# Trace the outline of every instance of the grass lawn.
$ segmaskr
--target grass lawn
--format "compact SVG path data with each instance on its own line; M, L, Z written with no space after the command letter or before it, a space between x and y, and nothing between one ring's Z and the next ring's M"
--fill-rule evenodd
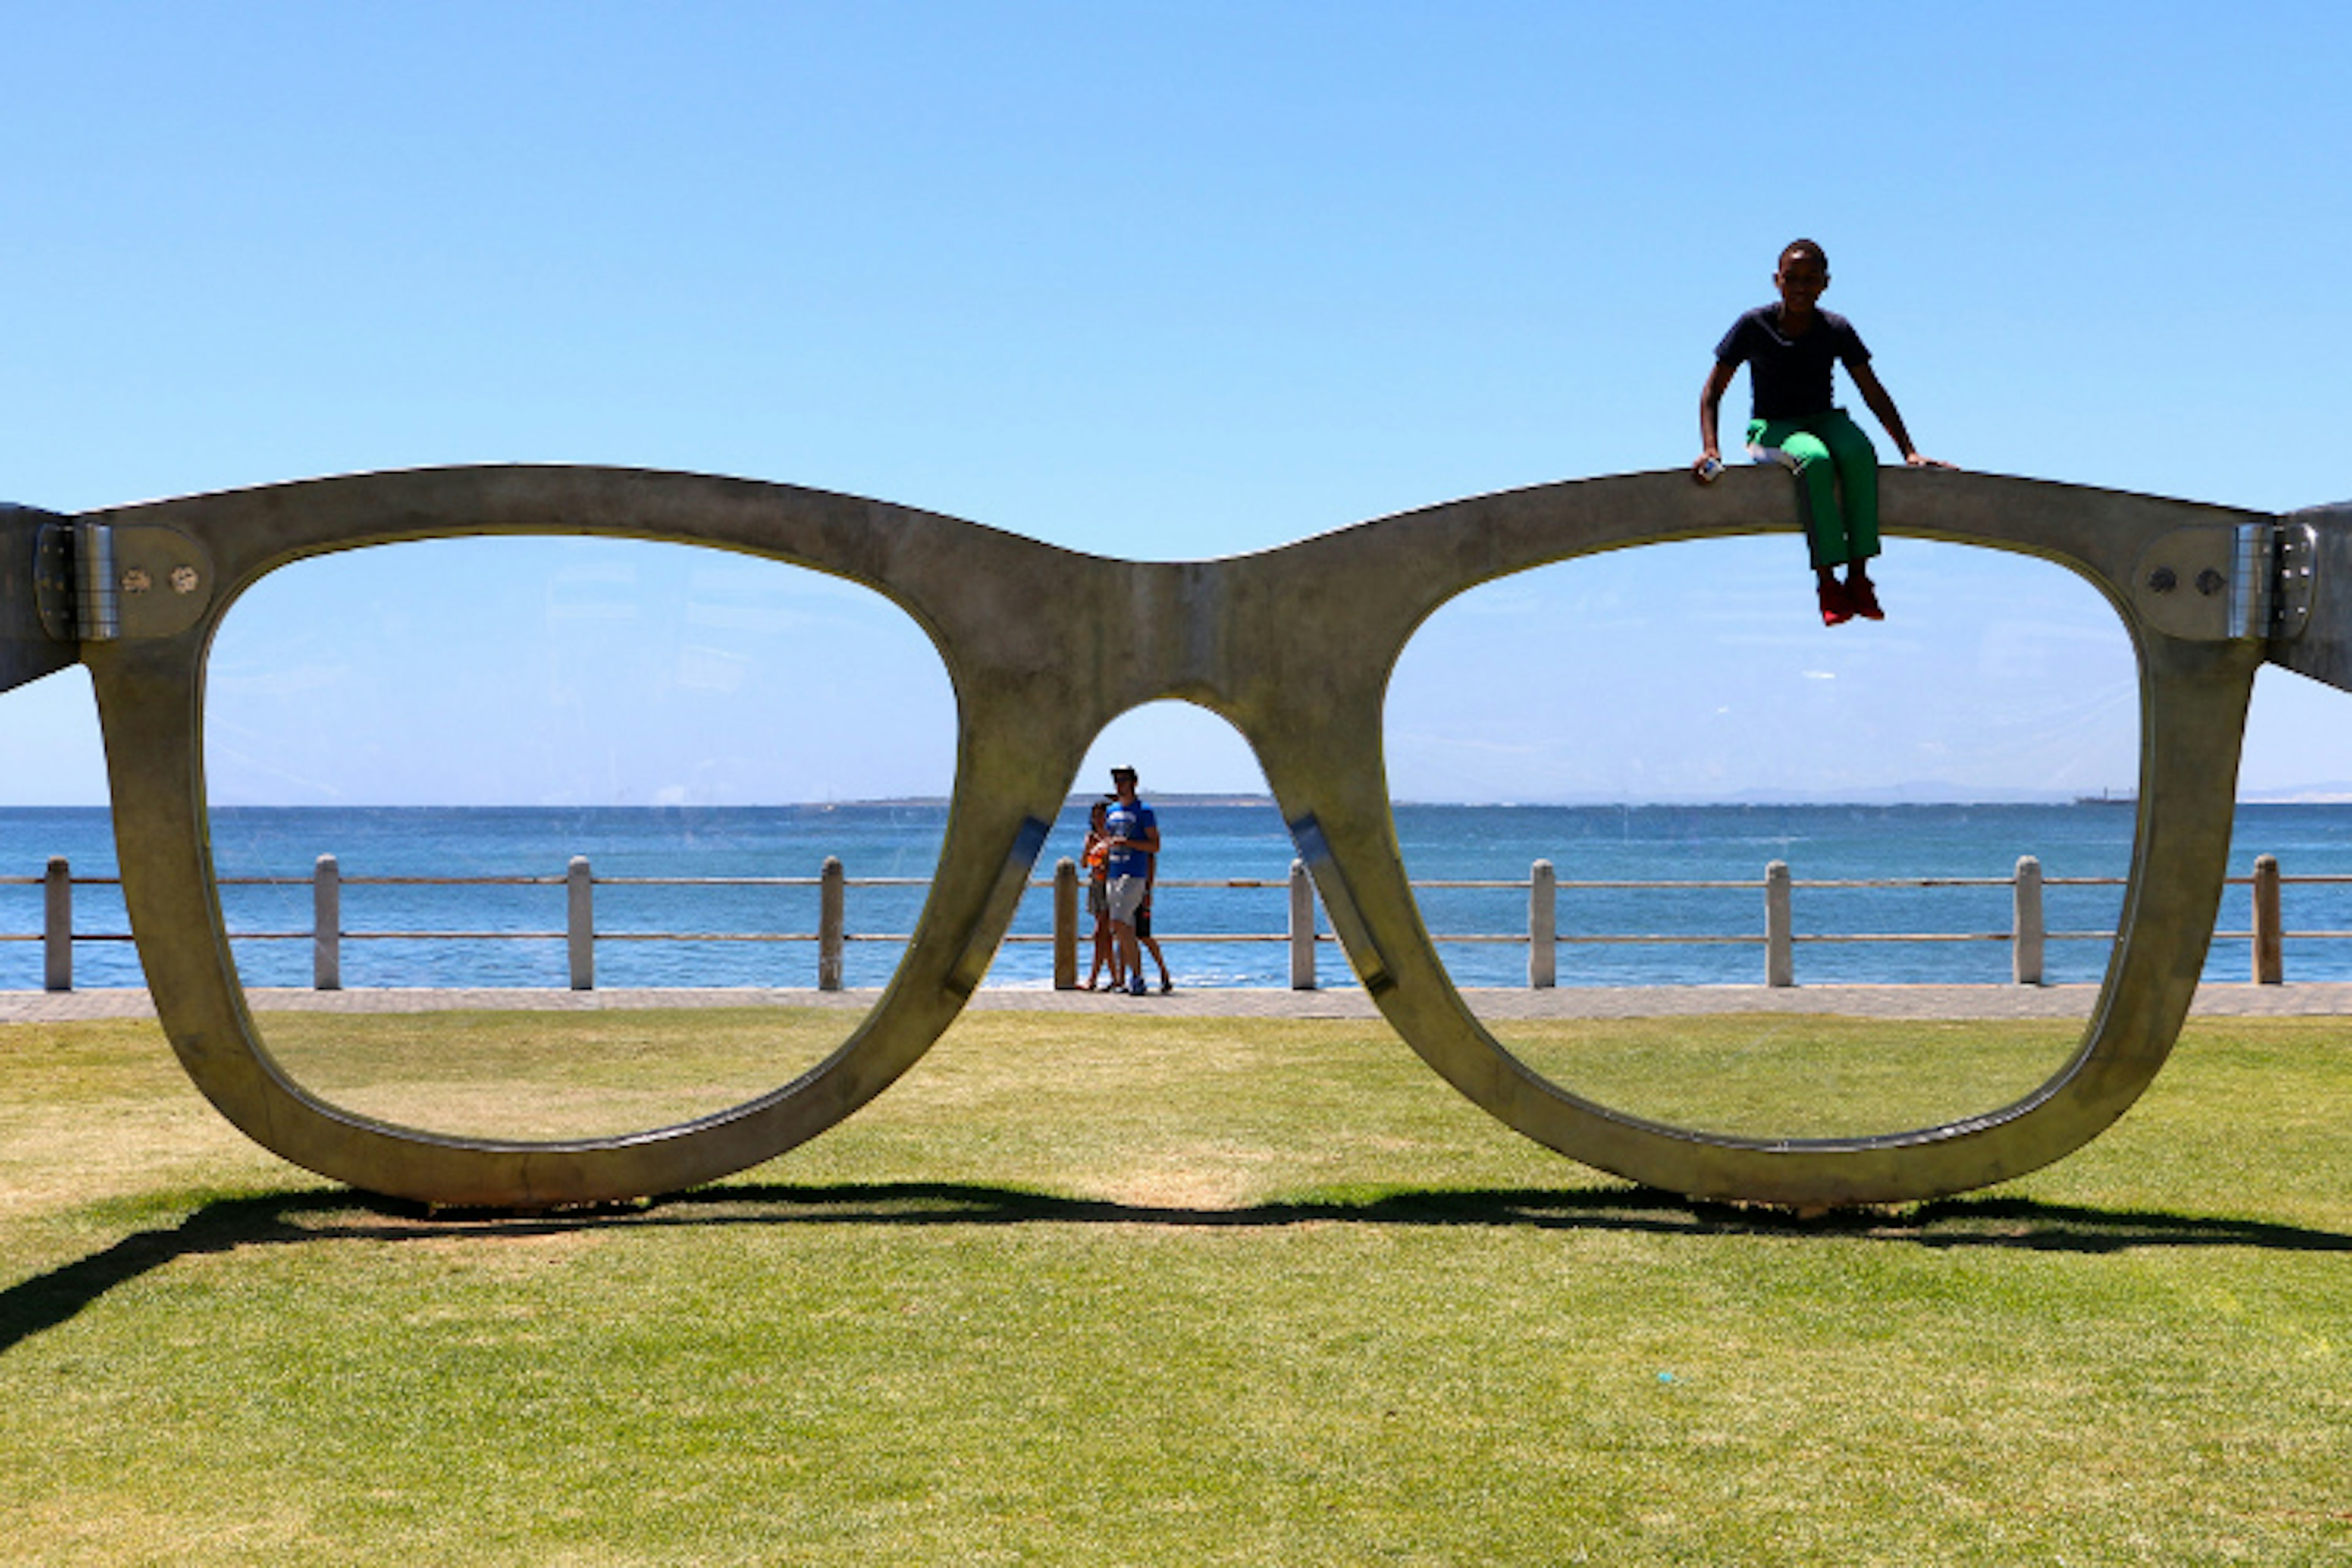
M1502 1130L1440 1083L1379 1025L971 1014L906 1080L840 1130L738 1181L621 1212L530 1219L434 1215L334 1189L245 1144L190 1089L150 1023L0 1027L0 1559L33 1563L2352 1563L2352 1021L2201 1022L2126 1122L2073 1160L1988 1194L1806 1225L1663 1198L1568 1163ZM756 1014L566 1015L596 1064L582 1078L616 1115L651 1102L625 1064L685 1059L720 1084L770 1032ZM1758 1038L1854 1057L1851 1025L1772 1018L1628 1033L1612 1060L1750 1065L1660 1102L1737 1124L1759 1104ZM387 1061L430 1063L420 1104L481 1115L457 1016L386 1020L315 1074L359 1096L402 1093ZM2053 1049L2046 1026L1979 1030L1990 1083ZM1926 1073L1838 1080L1905 1107ZM270 1034L288 1056L328 1047L288 1016ZM1592 1030L1548 1043L1571 1077ZM532 1068L529 1041L506 1040L501 1072Z

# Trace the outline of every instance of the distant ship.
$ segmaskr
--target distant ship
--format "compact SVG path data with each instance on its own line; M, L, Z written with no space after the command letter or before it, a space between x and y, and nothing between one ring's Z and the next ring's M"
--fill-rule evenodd
M2137 794L2126 794L2117 795L2103 790L2097 796L2076 796L2074 803L2077 805L2097 805L2137 806Z

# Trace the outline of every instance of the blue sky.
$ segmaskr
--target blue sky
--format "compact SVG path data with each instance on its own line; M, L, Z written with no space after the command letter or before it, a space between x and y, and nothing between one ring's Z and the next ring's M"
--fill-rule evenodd
M2349 12L2335 6L1988 5L1961 8L1502 5L4 5L11 109L0 129L5 495L61 510L339 471L463 461L584 461L725 472L883 496L1099 552L1159 559L1234 553L1465 493L1688 462L1708 350L1799 232L1827 244L1835 285L1924 447L1969 467L2278 510L2352 496L2341 391L2325 356L2347 335ZM1887 559L1888 626L1821 632L1794 539L1696 555L1601 561L1491 589L1440 616L1401 668L1389 736L1398 793L1441 799L2082 791L2130 786L2132 703L2113 619L2080 593L1897 542ZM442 556L377 560L238 608L213 670L213 782L223 798L793 799L943 789L945 694L909 630L843 589L552 545L511 571L519 610L436 620ZM75 671L0 699L0 805L103 799L87 682ZM2352 786L2352 700L2266 671L2247 746L2249 793ZM1254 788L1246 749L1213 719L1154 708L1106 738L1163 790ZM473 652L423 695L413 679L463 625ZM801 742L856 713L856 755ZM624 658L620 628L695 626Z

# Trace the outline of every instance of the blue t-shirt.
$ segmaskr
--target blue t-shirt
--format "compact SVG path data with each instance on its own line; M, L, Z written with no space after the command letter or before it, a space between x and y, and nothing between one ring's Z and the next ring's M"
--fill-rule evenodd
M1777 302L1745 312L1716 348L1717 361L1733 368L1745 362L1751 367L1751 418L1769 420L1805 417L1828 412L1832 407L1832 371L1837 362L1852 369L1869 361L1871 354L1845 317L1818 310L1814 325L1801 337L1786 338L1780 330L1781 308Z
M1115 799L1108 804L1106 823L1110 838L1139 838L1156 826L1156 818L1150 808L1139 801L1130 805ZM1148 875L1152 857L1145 850L1114 846L1110 848L1106 864L1107 875L1112 878Z

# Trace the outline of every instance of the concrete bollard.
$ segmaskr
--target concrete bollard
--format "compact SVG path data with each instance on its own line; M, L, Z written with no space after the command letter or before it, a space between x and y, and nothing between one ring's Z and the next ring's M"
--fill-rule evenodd
M1078 987L1079 918L1079 880L1076 862L1066 855L1056 862L1053 888L1053 987L1058 991L1074 991Z
M340 873L337 857L325 853L315 858L313 886L314 990L334 991L341 990L340 960L341 919L340 914Z
M1293 859L1288 881L1288 939L1290 985L1293 990L1310 991L1317 989L1315 950L1316 906L1313 886L1303 859Z
M64 857L52 857L47 861L44 881L45 989L53 992L68 992L73 989L72 897L68 859Z
M2252 953L2253 981L2259 984L2281 984L2284 979L2280 866L2274 856L2262 855L2254 862L2252 898Z
M1554 865L1547 859L1537 859L1531 868L1529 911L1528 916L1529 942L1528 967L1528 985L1535 990L1556 987L1558 945L1557 935L1557 881Z
M2042 868L2037 858L2021 856L2016 863L2013 899L2012 945L2012 978L2015 984L2038 986L2043 984L2046 943Z
M1769 987L1782 988L1793 986L1793 928L1790 871L1785 862L1776 860L1769 864L1766 872L1766 982Z
M845 945L845 876L842 861L836 857L827 857L821 868L817 984L820 991L837 992L844 988Z
M567 935L571 989L581 991L594 989L594 963L592 873L588 858L572 857L567 869Z

